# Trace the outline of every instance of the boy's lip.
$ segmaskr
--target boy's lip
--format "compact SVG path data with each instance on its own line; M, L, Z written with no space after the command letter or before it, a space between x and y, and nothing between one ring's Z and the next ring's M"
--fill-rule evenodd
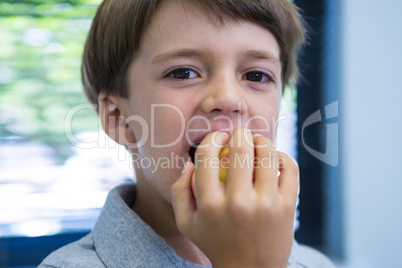
M206 136L211 133L217 132L221 132L226 133L231 137L232 133L233 130L228 131L228 130L217 129L210 132L207 132L200 136L194 139L190 145L187 151L188 151L188 154L191 160L194 162L194 158L195 152L197 147Z
M195 139L190 141L190 144L187 146L186 147L189 157L193 160L193 154L194 154L197 147L208 134L215 132L222 132L227 133L231 138L233 130L227 131L229 130L224 130L219 129L209 132L207 132ZM264 136L258 133L252 133L253 135L257 135Z
M216 130L208 132L205 133L192 140L191 139L190 147L194 145L194 144L198 144L201 143L201 142L208 134L216 132L227 133L231 138L232 132L234 130L227 131L229 130L223 130L217 129L219 130Z

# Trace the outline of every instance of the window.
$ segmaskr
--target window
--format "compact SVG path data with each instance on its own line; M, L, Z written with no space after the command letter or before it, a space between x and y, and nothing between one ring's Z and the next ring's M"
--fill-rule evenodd
M118 146L101 133L97 117L84 96L80 80L80 65L84 41L99 0L33 1L19 1L0 1L0 213L0 266L21 265L35 265L52 250L90 230L103 204L108 191L114 185L131 178L126 150ZM100 145L98 149L84 150L93 142ZM57 234L57 238L46 237ZM122 161L117 161L116 153Z

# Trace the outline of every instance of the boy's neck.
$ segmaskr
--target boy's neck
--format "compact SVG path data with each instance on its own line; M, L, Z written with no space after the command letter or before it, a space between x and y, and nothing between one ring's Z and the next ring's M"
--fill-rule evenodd
M172 206L157 193L154 192L143 179L137 177L137 195L136 200L133 205L132 210L146 223L173 248L178 256L188 261L202 265L211 265L209 260L201 250L196 246L186 237L180 233L177 227Z

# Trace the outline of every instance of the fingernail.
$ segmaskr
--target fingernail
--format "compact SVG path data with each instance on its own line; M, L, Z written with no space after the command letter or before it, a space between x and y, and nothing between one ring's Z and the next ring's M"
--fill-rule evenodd
M228 136L230 135L226 132L222 131L218 132L216 132L220 135L224 136Z

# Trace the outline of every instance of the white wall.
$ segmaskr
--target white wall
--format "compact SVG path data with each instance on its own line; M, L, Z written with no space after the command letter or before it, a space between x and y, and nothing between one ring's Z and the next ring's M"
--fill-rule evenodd
M347 261L345 267L402 267L402 0L343 0L341 12L341 62L340 123L339 127L342 134L342 167L344 218L344 238Z

